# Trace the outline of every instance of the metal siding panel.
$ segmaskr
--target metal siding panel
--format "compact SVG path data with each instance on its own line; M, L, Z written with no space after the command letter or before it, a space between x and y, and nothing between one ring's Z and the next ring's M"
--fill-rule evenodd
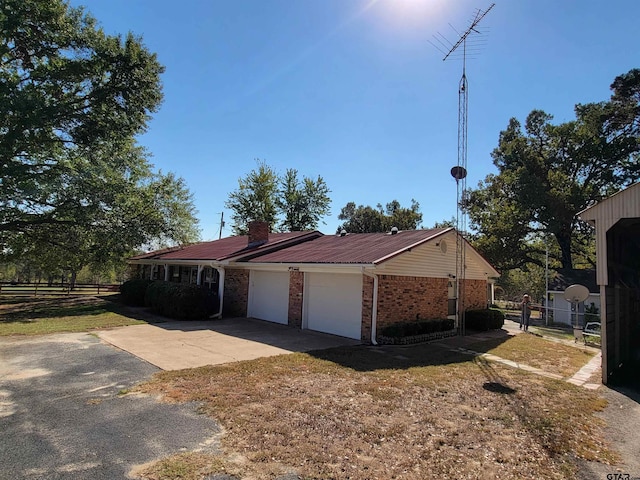
M456 253L455 236L448 236L444 239L447 243L447 252L443 254L434 241L429 242L416 248L412 251L404 253L384 263L380 273L392 275L443 278L456 273ZM471 247L467 246L466 255L467 268L465 278L472 280L486 280L487 276L484 267L484 261L480 259L478 254Z
M597 273L597 281L599 285L608 285L607 247L606 236L608 230L622 218L636 218L640 217L640 183L637 183L624 190L604 200L590 208L580 213L580 218L586 221L595 221L596 231Z

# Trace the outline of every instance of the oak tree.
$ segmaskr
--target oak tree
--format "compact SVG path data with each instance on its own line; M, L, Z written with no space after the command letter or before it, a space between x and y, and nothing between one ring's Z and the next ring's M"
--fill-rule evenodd
M611 86L613 92L609 101L575 106L576 119L562 124L553 124L551 115L536 109L528 115L524 127L515 118L511 119L507 128L500 133L499 144L491 155L499 173L488 175L475 190L471 190L464 204L477 233L474 244L499 269L525 267L528 263L539 264L544 253L534 239L548 236L557 246L558 260L563 268L572 268L576 257L587 253L592 239L591 228L577 218L577 214L592 203L608 196L635 181L640 173L640 70L633 70L615 79Z

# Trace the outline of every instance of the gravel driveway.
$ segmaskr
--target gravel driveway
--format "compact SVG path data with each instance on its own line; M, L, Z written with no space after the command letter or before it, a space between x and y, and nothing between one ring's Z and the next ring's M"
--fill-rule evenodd
M220 430L214 421L197 413L197 404L173 405L160 403L153 397L125 394L128 388L148 378L159 369L125 352L103 343L93 335L83 333L51 335L34 338L14 337L0 338L0 479L107 479L126 478L132 467L184 450L215 451Z

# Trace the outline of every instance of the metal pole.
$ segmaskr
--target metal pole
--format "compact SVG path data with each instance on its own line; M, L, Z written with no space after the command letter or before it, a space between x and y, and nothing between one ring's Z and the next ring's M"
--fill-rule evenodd
M548 316L548 306L549 300L548 296L549 286L549 273L548 269L549 259L549 254L548 235L545 235L546 254L545 259L545 325L547 326L549 325Z
M219 239L221 239L223 227L224 227L224 212L221 212L221 217L219 233Z

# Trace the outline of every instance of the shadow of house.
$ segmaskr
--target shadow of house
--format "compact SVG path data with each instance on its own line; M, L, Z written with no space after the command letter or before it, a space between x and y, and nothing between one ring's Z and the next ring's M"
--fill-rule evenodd
M604 384L612 383L633 384L640 387L640 293L640 183L636 183L579 213L579 218L594 225L596 230L597 282L600 288L602 325L602 380Z

